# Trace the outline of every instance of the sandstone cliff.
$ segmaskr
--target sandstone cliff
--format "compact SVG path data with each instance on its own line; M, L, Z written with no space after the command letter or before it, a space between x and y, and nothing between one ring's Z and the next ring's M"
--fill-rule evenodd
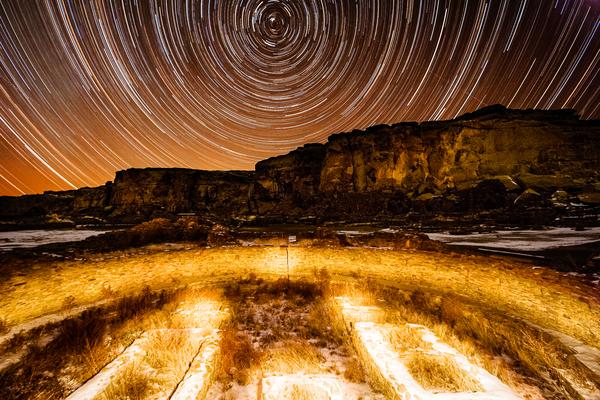
M375 126L366 130L332 135L325 144L308 144L288 154L258 162L255 172L230 172L177 169L132 169L118 172L113 182L97 188L30 196L0 198L0 218L10 220L33 214L56 213L69 216L96 215L113 222L127 222L180 213L194 213L224 220L238 219L288 222L311 217L317 220L385 220L448 216L513 223L526 222L548 223L560 216L577 217L600 204L600 121L581 121L573 111L510 110L500 106L492 106L450 121ZM600 224L597 217L589 223Z
M580 120L570 111L539 112L511 111L496 106L453 121L376 127L363 132L335 135L329 138L320 181L320 191L325 192L354 192L396 190L410 192L427 188L432 190L464 189L473 186L482 180L502 176L510 176L544 189L581 187L589 181L597 182L600 163L600 125Z
M150 168L146 169L131 169L117 172L108 206L113 217L129 218L141 216L148 218L167 214L196 212L230 216L249 213L254 183L254 173L243 171L205 171L185 169L167 169Z

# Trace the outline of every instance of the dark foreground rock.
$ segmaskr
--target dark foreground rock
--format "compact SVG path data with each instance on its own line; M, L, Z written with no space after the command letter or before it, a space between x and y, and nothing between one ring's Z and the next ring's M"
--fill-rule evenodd
M441 226L516 225L523 226L557 224L589 226L600 224L600 121L581 121L572 110L510 110L500 106L492 106L450 121L386 125L331 136L325 144L309 144L285 155L258 162L255 171L202 171L183 169L132 169L118 172L114 181L100 187L17 197L0 197L0 221L4 227L44 225L49 223L94 224L137 223L159 217L198 216L227 225L289 223L321 224L330 221L360 222L367 221L392 222L397 225L437 225Z

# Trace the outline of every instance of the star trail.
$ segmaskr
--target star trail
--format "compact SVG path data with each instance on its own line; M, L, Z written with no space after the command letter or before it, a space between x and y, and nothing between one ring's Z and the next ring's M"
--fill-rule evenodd
M132 167L182 167L208 169L251 169L259 159L284 153L306 143L324 141L330 134L384 123L446 119L498 102L513 108L575 108L584 119L600 117L600 2L596 0L84 0L0 0L0 194L19 194L99 185L112 178L115 171Z

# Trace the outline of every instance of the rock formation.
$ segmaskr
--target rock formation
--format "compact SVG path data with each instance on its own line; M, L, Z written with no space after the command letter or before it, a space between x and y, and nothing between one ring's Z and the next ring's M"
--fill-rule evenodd
M14 221L29 215L55 213L68 216L96 215L112 222L127 222L182 213L195 213L226 221L233 219L288 222L310 219L323 220L405 220L445 216L513 223L528 223L528 218L542 224L560 216L577 217L578 204L591 206L600 202L600 121L582 121L572 110L510 110L500 106L491 106L449 121L374 126L366 130L332 135L325 144L308 144L288 154L258 162L254 172L230 171L203 171L180 169L131 169L118 172L113 183L99 187L29 196L0 198L0 218Z
M253 195L254 181L254 173L245 171L205 171L185 169L167 169L149 168L147 169L131 169L117 172L108 204L110 215L114 218L121 219L125 218L146 219L157 216L181 213L208 213L216 216L246 214L250 213L250 201Z

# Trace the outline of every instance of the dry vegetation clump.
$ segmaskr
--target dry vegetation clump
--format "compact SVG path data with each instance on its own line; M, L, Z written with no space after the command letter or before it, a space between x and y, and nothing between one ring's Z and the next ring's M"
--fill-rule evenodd
M404 353L415 350L426 351L430 350L432 346L430 342L423 340L422 336L417 329L412 328L406 324L403 324L398 326L394 326L387 331L388 338L395 351L401 354Z
M334 304L332 300L325 299L317 303L312 306L309 312L305 317L306 321L306 329L303 333L303 338L307 340L312 339L317 346L326 348L328 344L340 345L344 344L346 333L343 325L335 320Z
M120 321L125 321L140 315L147 310L153 308L159 309L172 299L174 292L161 291L157 293L152 292L149 287L145 287L139 295L125 297L118 300L116 307L117 314Z
M220 371L217 379L222 382L234 381L241 385L246 385L250 382L251 367L255 365L260 358L260 353L253 345L250 338L247 334L238 331L234 327L230 327L223 331L220 346Z
M287 398L295 400L318 400L325 399L329 398L329 394L322 389L318 387L311 386L308 384L304 385L292 384L289 390L289 393Z
M301 372L309 374L317 374L327 371L325 364L326 359L318 348L305 341L297 340L287 340L269 349L268 354L264 358L262 364L263 370L275 372L279 374L292 374Z
M193 339L188 331L181 329L176 329L172 330L160 330L152 334L146 348L150 350L146 354L143 359L153 370L162 371L164 375L180 378L183 372L187 370L188 365L194 356L198 349L198 343Z
M482 389L476 380L471 377L462 369L457 364L454 360L447 356L430 354L420 351L411 354L405 359L405 363L410 373L424 389L435 392L476 392Z
M9 366L0 372L0 399L25 398L58 398L63 397L76 386L93 375L113 358L120 349L132 342L143 330L142 317L158 312L175 297L175 292L162 291L158 293L145 289L140 294L126 297L107 307L98 307L87 309L80 314L57 323L26 333L23 337L15 336L4 350L16 350L20 347L26 349L18 362ZM38 345L43 335L48 336L43 345Z
M344 372L344 378L351 382L361 383L365 383L365 372L357 356L353 356L346 361L346 368Z
M133 400L142 400L146 399L150 388L150 382L146 373L137 364L133 363L133 364L126 366L116 378L112 380L106 390L97 397L97 400L120 400L124 399Z

